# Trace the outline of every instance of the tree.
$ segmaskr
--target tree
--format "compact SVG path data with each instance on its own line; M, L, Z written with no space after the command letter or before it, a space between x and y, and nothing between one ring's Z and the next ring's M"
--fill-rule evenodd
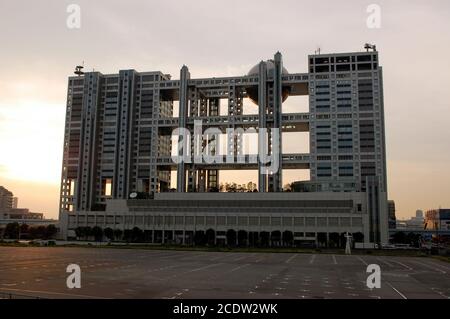
M215 243L215 231L212 229L208 229L205 234L206 236L206 240L208 245L213 246Z
M272 231L270 240L271 238L272 246L275 242L277 246L280 244L281 240L281 232L277 230L276 231Z
M327 237L326 233L322 233L322 232L317 234L317 239L320 245L325 246L327 242Z
M346 238L346 233L340 233L340 237L341 247L342 248L346 247L347 237Z
M409 244L414 247L420 247L420 243L421 235L414 233L411 232L406 235L406 243Z
M194 238L194 245L205 245L206 241L206 239L204 231L195 231Z
M406 236L404 232L396 232L393 236L393 242L399 244L403 244L407 241Z
M143 241L147 243L152 242L152 235L153 231L151 230L144 230L143 235Z
M78 226L75 230L75 232L77 239L84 238L85 236L85 231L84 227Z
M253 247L258 245L259 235L258 237L258 232L249 232L249 245Z
M132 232L131 236L132 242L141 242L143 238L143 232L140 228L136 227L135 226L132 230Z
M364 234L361 232L355 232L357 233L353 233L353 241L354 243L359 242L363 242L364 240Z
M247 233L245 230L239 230L238 233L238 245L242 247L247 245L248 234Z
M270 233L265 231L264 231L260 233L260 244L262 247L266 247L269 246L270 240Z
M44 239L46 239L46 226L41 225L36 228L37 238Z
M95 241L102 241L103 235L103 229L98 226L94 226L92 229L92 236L94 236Z
M120 240L122 239L123 231L120 229L115 229L114 232L114 236L115 240Z
M24 233L25 234L29 232L29 226L26 224L22 224L20 225L20 229L21 237Z
M85 235L85 239L87 239L91 236L93 235L92 232L92 228L89 226L88 226L84 228Z
M57 232L57 229L55 225L53 224L48 224L44 231L44 237L47 239L53 239Z
M330 245L333 247L339 247L339 240L340 236L339 233L333 232L334 233L330 233L329 236Z
M28 231L29 236L31 239L35 239L40 238L39 235L40 235L38 231L38 228L36 227L30 227Z
M287 230L283 232L283 242L285 246L289 246L289 247L293 245L294 238L293 233L292 231Z
M227 241L227 245L231 247L237 246L236 245L236 231L232 229L229 229L226 234Z
M5 231L4 236L10 239L18 239L19 235L20 225L16 222L12 223L8 223L5 229Z
M123 235L123 240L124 240L128 243L132 241L133 231L129 229L125 229L127 230L124 230Z
M105 236L109 241L113 241L114 239L114 230L112 228L108 227L104 229L103 232Z

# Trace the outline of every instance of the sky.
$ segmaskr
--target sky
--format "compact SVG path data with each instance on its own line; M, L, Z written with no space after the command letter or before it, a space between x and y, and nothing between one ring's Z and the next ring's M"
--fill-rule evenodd
M135 69L139 71L161 71L179 79L180 66L187 65L193 78L219 76L243 75L259 61L271 58L276 51L282 52L284 65L292 73L307 72L307 56L319 48L324 53L363 51L364 42L375 43L379 52L384 80L388 183L389 198L396 201L398 218L413 216L416 210L450 206L450 58L450 2L446 0L424 1L399 0L395 1L342 1L256 0L252 1L238 0L217 1L211 0L178 1L170 0L128 1L106 0L87 1L42 0L38 1L0 0L0 183L19 197L19 205L57 219L58 210L67 81L75 66L83 62L87 70L94 69L103 73L116 73L121 69ZM71 4L80 5L80 28L69 28L67 7ZM378 4L380 10L380 28L369 28L366 22L371 13L366 10L370 4ZM287 138L285 148L292 150L304 147L305 139ZM301 173L295 174L289 178L301 178ZM248 182L249 175L245 175L243 182Z

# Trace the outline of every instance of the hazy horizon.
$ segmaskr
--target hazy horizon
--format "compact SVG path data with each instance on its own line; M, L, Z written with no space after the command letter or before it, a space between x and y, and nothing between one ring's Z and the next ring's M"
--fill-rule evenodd
M307 72L307 56L320 47L322 53L363 51L364 42L375 43L380 55L380 64L383 69L389 199L396 201L398 219L413 216L415 211L450 206L450 132L448 128L450 91L450 61L447 57L450 47L450 1L327 1L316 4L305 1L235 1L217 2L200 0L195 2L165 1L68 1L46 0L37 2L4 0L0 4L0 33L2 41L0 87L0 184L19 196L19 206L57 218L68 76L73 74L74 67L84 61L87 70L95 70L105 74L116 73L122 69L135 69L139 71L161 71L177 79L182 65L187 65L193 78L242 75L261 60L270 59L277 50L283 54L284 65L289 72ZM367 6L373 3L381 6L381 26L378 30L366 27ZM81 7L81 29L68 29L66 7L73 2ZM288 149L305 147L292 138L286 141ZM256 179L245 173L241 180L226 180L242 183Z

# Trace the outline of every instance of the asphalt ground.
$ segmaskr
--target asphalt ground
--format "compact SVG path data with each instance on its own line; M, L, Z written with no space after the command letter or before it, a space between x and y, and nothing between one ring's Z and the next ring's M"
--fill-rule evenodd
M363 255L280 253L205 252L128 249L48 247L0 247L0 298L7 298L9 294L13 296L51 298L133 298L167 298L172 299L213 298L275 299L279 298L312 299L413 299L417 298L450 299L450 264L427 257L395 257ZM81 288L68 289L66 282L69 275L66 271L69 264L78 264L81 270ZM366 271L369 264L378 264L381 270L381 288L367 288L366 280L369 275Z

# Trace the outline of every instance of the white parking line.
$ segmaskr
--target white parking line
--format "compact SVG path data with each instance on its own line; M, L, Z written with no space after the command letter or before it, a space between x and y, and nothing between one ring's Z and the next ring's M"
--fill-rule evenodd
M289 263L297 256L299 255L297 254L296 254L292 256L285 261L285 263Z
M210 261L214 261L224 257L225 256L216 256L218 257L214 257L210 259Z
M392 289L400 295L403 299L407 299L407 297L395 288L388 282L386 282Z
M316 255L312 255L310 260L309 263L312 264L313 264L316 257Z
M393 262L394 262L404 267L408 270L410 271L414 269L398 261L393 260Z
M94 296L77 294L63 293L57 292L41 291L31 290L15 289L5 288L1 288L0 291L12 291L26 293L40 294L49 295L57 295L62 296L77 297L95 299L111 299L98 296Z
M394 267L394 265L387 261L379 257L375 258L380 261L390 267Z
M415 261L413 261L413 262L424 266L430 269L434 270L443 274L446 274L446 272L442 270L429 265L421 262Z
M191 270L186 272L187 273L195 272L198 271L202 270L216 266L223 264L221 263L215 263L217 264L213 264L198 268L194 269Z
M362 257L357 256L357 257L361 262L367 266L368 264L366 261L361 258Z
M246 258L248 256L243 256L233 259L233 261L238 261Z
M249 264L246 264L236 267L229 271L229 273L230 273L243 268L251 265Z
M336 258L334 254L332 255L333 261L333 262L335 265L338 264Z
M450 268L446 267L445 265L441 265L431 261L428 261L429 263L435 265L435 266L443 268L447 270L450 270Z

